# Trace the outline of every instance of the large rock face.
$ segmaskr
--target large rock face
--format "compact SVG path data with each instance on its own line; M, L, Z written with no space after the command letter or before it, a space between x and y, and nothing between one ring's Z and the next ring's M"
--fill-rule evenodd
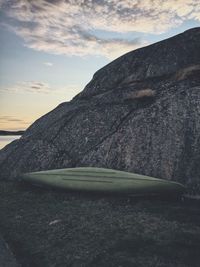
M13 178L23 172L57 168L81 166L94 166L120 169L153 176L166 179L179 181L187 185L191 190L200 191L200 28L195 28L174 37L141 49L129 53L117 59L95 73L94 77L84 90L71 101L62 104L52 111L39 119L31 125L20 139L13 142L0 151L0 174L2 179Z

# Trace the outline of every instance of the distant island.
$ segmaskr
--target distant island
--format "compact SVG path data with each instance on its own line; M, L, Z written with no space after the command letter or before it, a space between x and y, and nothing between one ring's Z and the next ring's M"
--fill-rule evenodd
M0 130L0 136L6 136L17 135L21 135L26 131L20 130L22 131L10 131Z

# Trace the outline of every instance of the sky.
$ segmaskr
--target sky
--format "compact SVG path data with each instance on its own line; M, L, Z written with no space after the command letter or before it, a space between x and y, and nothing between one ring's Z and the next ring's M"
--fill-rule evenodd
M89 82L96 71L116 58L125 53L170 37L191 28L200 26L200 4L199 0L122 0L13 0L0 0L0 130L24 130L37 119L63 102L69 101L78 93L84 89L85 85Z

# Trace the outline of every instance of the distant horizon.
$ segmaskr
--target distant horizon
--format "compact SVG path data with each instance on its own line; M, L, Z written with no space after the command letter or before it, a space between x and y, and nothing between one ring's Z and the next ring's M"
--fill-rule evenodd
M0 129L0 135L2 131L3 132L14 132L12 133L17 132L22 132L26 131L26 129L20 130L4 130Z
M82 90L91 79L95 72L118 57L126 53L171 37L192 28L200 27L200 12L198 3L194 0L187 0L183 2L179 0L171 0L163 2L159 0L142 2L138 0L133 3L126 0L122 1L112 0L108 2L102 1L84 1L46 0L30 1L24 0L18 1L12 0L7 2L0 0L0 32L1 36L0 51L1 62L0 67L0 130L13 131L25 130L36 120L63 102L69 101Z

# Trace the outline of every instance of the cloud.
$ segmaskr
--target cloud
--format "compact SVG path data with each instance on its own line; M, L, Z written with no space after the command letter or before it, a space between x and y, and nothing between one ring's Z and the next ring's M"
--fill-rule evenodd
M25 121L11 116L0 116L0 120L1 124L3 122L23 122Z
M6 1L0 0L0 5L3 11L7 16L7 23L12 30L24 39L27 46L34 49L51 53L59 54L85 56L86 55L103 55L110 58L118 56L125 52L138 48L146 44L145 41L137 38L127 39L127 37L119 38L108 38L100 36L99 31L106 33L111 32L112 36L121 33L122 35L128 32L162 33L173 27L179 26L185 21L191 19L200 20L200 8L199 1L193 0L170 0L166 1L160 0L147 0L143 1L139 0L51 0L14 0Z
M43 64L49 67L52 67L53 65L53 63L49 62L44 62Z
M6 116L0 116L0 129L3 130L1 129L8 130L15 130L26 129L31 123L32 122L25 120L27 119L20 119L14 116L4 115Z
M74 95L79 93L82 89L80 84L69 84L66 86L56 86L52 88L48 83L33 81L22 81L7 87L0 87L0 93L24 93L43 94L48 94L59 95L63 97L65 97L66 101L71 100L74 96Z
M19 82L14 85L11 86L7 88L1 88L0 91L5 92L23 92L40 93L44 93L42 94L50 93L52 91L48 84L47 83L32 81L26 81L24 82Z

